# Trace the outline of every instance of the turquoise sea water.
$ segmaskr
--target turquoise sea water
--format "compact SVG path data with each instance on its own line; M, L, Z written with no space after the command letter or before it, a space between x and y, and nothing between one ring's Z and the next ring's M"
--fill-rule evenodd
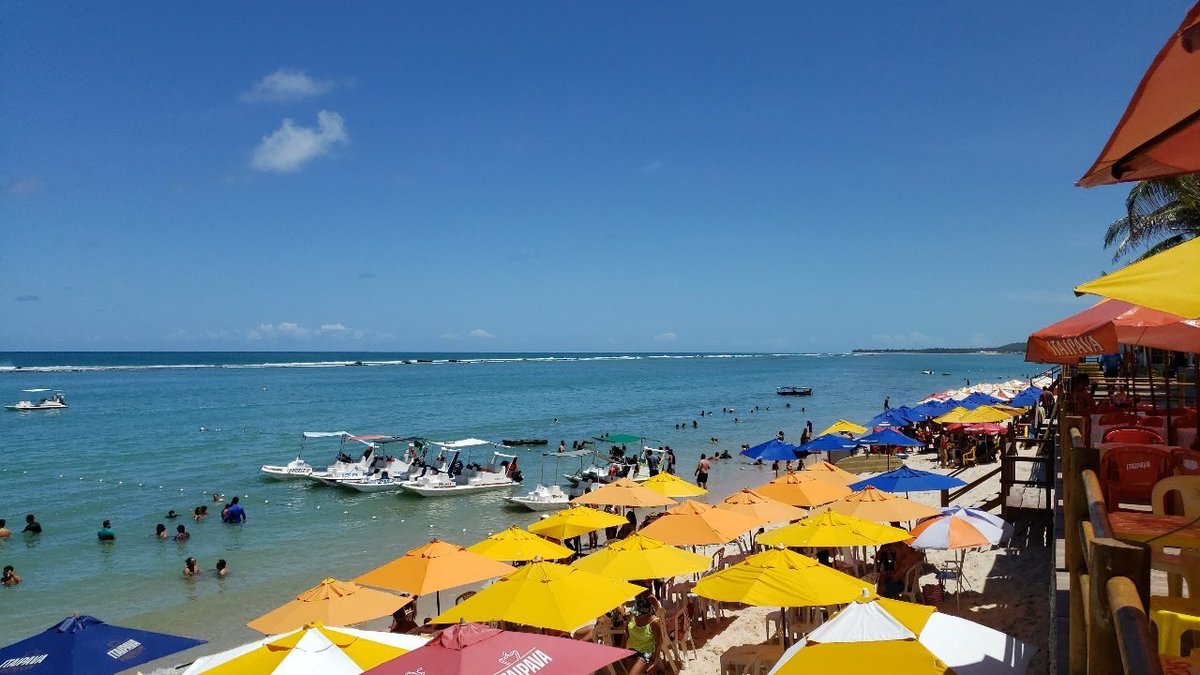
M13 564L26 581L17 588L0 589L0 645L23 638L74 612L211 640L201 654L259 637L242 624L326 577L352 578L435 536L466 545L512 524L527 525L539 516L506 506L503 491L443 500L387 493L366 495L306 482L280 483L259 477L258 466L292 459L304 430L413 435L442 440L461 438L548 438L553 445L607 432L644 434L675 447L681 474L688 478L699 454L767 440L780 430L795 440L808 419L819 429L841 417L861 423L880 410L885 396L896 406L954 386L1033 375L1039 368L1008 355L677 355L181 354L0 354L0 401L31 397L20 390L43 386L64 390L72 407L65 412L0 414L0 514L17 533L0 543L0 564ZM736 460L716 464L710 486L714 502L738 487L767 481L762 469ZM189 513L216 492L241 496L249 515L246 526L224 526L217 506L207 521L194 524ZM181 579L182 560L191 555L208 568L224 557L234 572L227 578ZM183 545L151 536L158 523L187 525L193 537ZM518 450L528 484L535 484L542 472L540 449ZM787 399L774 395L777 385L812 386L813 397ZM35 539L19 534L26 513L35 513L46 532ZM307 457L318 467L331 460L337 445L312 445ZM94 534L103 519L112 519L118 541L100 544ZM341 368L328 363L358 361L388 365ZM264 367L268 363L326 364L322 367ZM162 518L169 508L184 515L178 522ZM734 406L739 422L720 410Z

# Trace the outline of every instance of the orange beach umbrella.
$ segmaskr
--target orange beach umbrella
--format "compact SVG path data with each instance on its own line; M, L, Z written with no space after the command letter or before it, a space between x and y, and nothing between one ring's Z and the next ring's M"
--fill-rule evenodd
M1129 105L1099 157L1077 184L1085 187L1200 172L1200 81L1200 2L1189 10L1180 26L1169 38L1154 60L1134 93Z
M789 472L755 489L759 494L794 506L809 508L834 501L851 493L850 487L835 485L827 479L822 480L807 472Z
M940 510L876 488L869 486L815 510L819 512L828 510L866 520L885 523L906 521L941 515Z
M859 479L856 475L838 467L829 461L822 460L803 468L802 472L808 472L815 478L827 480L839 485L848 485L858 481Z
M422 595L498 577L513 572L516 568L470 551L458 545L434 539L426 544L412 550L398 558L355 579L360 584L410 593L414 595Z
M764 523L776 523L793 521L805 517L806 511L760 494L748 488L744 488L716 505L717 508L752 517Z
M329 625L349 625L377 619L388 615L411 602L411 598L363 587L354 583L327 578L317 585L297 595L294 599L246 624L250 628L267 635L284 633L317 621Z
M764 520L722 509L692 500L685 500L677 506L669 510L641 530L641 534L675 546L725 544L761 525L766 524Z
M607 505L627 507L646 507L669 506L676 504L673 500L666 497L627 478L622 478L571 500L571 503L593 505Z

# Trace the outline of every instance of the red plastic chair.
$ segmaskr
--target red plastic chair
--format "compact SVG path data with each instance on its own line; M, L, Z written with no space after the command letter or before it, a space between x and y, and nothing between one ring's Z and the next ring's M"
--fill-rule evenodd
M1150 504L1154 485L1163 478L1173 475L1175 464L1171 454L1164 449L1144 446L1128 445L1108 449L1101 459L1100 474L1107 504L1111 508L1115 508L1121 503Z
M1113 442L1120 443L1143 444L1162 444L1165 442L1161 435L1149 429L1124 427L1110 429L1105 432L1103 437L1102 442L1106 443Z
M1155 416L1145 416L1136 418L1135 425L1140 427L1157 428L1165 427L1165 420L1163 417Z
M1135 413L1124 411L1106 413L1100 416L1097 422L1099 426L1130 425L1135 425L1139 418Z
M1172 458L1174 462L1177 473L1181 475L1200 475L1200 452L1184 448L1174 448L1172 451Z

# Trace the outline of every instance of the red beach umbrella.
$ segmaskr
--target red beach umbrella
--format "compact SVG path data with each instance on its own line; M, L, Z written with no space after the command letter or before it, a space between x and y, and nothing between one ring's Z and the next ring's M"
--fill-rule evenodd
M1150 66L1135 92L1129 105L1099 157L1076 185L1086 187L1200 172L1200 36L1200 2L1190 9L1180 26L1170 37Z
M473 675L495 673L537 673L541 675L570 675L593 672L632 654L629 650L573 639L530 633L503 631L475 623L466 623L448 627L426 645L367 671L368 675L403 675L415 673L443 675Z

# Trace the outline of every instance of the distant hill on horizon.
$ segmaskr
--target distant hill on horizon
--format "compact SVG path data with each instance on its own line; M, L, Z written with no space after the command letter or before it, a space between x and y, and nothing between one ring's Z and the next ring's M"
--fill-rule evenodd
M1024 353L1026 348L1026 342L1015 342L996 347L941 347L919 348L906 348L902 349L896 348L875 349L859 348L853 349L851 353L908 353L931 354L962 354L985 353Z

